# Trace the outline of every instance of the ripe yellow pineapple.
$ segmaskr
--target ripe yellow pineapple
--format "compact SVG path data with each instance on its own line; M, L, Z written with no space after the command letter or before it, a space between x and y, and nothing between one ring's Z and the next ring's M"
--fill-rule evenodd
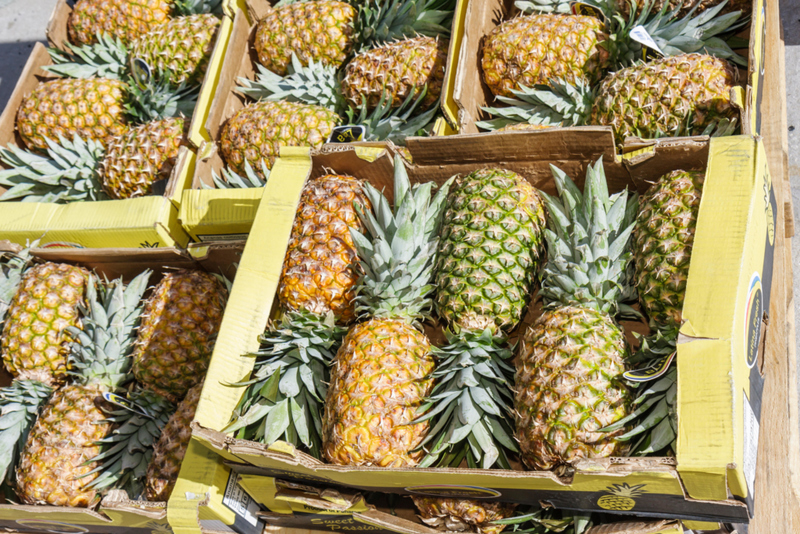
M195 412L200 399L203 384L201 381L190 389L175 411L162 431L159 439L155 445L153 455L147 470L145 484L147 500L165 502L169 499L177 479L183 459L191 437L191 423L194 418Z
M125 134L111 139L101 164L100 172L104 189L109 196L116 199L131 198L150 194L153 182L168 178L174 166L179 149L183 141L184 129L184 119L173 118L150 122L129 129Z
M278 298L283 307L289 310L305 310L320 316L332 311L339 322L346 324L355 320L355 285L359 274L356 254L350 229L364 230L356 209L356 204L366 211L372 210L371 204L362 191L362 181L349 176L329 174L310 180L304 187L297 210L278 288Z
M44 263L31 268L24 274L19 287L10 304L0 340L3 360L9 372L16 377L31 379L53 386L64 382L68 370L67 357L69 351L68 342L73 339L66 329L80 326L79 307L83 302L88 274L86 269L66 264Z
M135 326L140 310L139 303L146 284L133 282L123 291L121 278L110 285L98 287L92 278L87 284L85 313L83 331L71 326L66 328L78 342L72 346L73 380L53 394L31 430L19 462L16 475L16 491L21 501L27 504L43 504L86 507L92 505L99 495L91 485L98 475L90 472L98 465L92 461L101 450L97 442L112 432L112 424L106 421L106 415L100 408L103 393L113 391L129 378L130 363L128 352L135 337Z
M372 185L365 185L365 192L378 216L373 222L380 231L367 224L368 236L355 240L358 253L365 266L365 273L357 287L357 306L365 309L371 318L350 328L333 362L322 422L324 458L329 462L342 465L369 465L389 467L414 466L423 454L417 448L428 432L429 421L411 424L433 385L431 374L435 363L426 336L414 326L432 305L428 293L440 216L449 183L442 187L435 197L430 200L433 184L429 183L411 189L401 156L395 156L394 211L386 199ZM392 254L375 254L372 249L378 246Z
M440 498L413 495L412 499L420 512L420 517L425 524L439 530L454 532L476 532L480 534L498 534L504 530L505 525L493 525L491 522L508 517L512 514L517 505L512 503L492 502L486 502L475 500Z
M262 101L249 104L237 112L226 121L220 133L219 145L222 157L233 170L241 175L245 174L245 160L264 179L260 170L262 160L270 170L279 154L279 146L301 146L320 147L327 139L335 126L340 125L341 119L335 112L322 107L288 102L277 102Z
M427 86L425 96L420 105L420 109L425 110L439 99L444 77L449 41L442 38L418 37L389 43L377 48L363 52L348 62L345 68L341 87L343 96L354 109L358 109L365 98L368 110L377 107L385 92L391 99L389 104L393 107L399 107L410 94L417 93Z
M114 136L123 134L126 130L127 121L124 106L128 94L127 85L118 80L100 78L92 79L63 78L41 83L24 99L17 113L17 128L27 148L44 150L48 147L45 138L58 141L59 137L70 139L77 134L85 140L90 139L104 142Z
M133 41L170 17L172 2L167 0L80 0L75 6L68 20L67 25L70 40L76 44L90 44L95 42L97 33L109 33L119 38L125 43Z
M200 382L205 375L216 335L219 329L227 296L227 289L212 275L201 271L179 270L166 274L153 291L145 306L133 355L133 373L137 380L151 390L174 402L183 398L191 387Z

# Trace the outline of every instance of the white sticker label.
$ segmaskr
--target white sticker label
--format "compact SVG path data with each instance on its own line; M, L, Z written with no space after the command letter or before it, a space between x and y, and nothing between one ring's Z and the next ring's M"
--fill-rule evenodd
M759 423L747 397L743 395L744 411L744 462L743 469L750 497L754 495L754 484L756 473L757 454L759 434Z
M631 30L629 35L634 40L653 50L654 51L663 56L665 55L644 27L640 25L638 25Z
M259 506L252 499L242 488L239 484L239 476L235 473L231 473L228 482L223 500L223 504L254 526L258 523L256 514L259 510Z

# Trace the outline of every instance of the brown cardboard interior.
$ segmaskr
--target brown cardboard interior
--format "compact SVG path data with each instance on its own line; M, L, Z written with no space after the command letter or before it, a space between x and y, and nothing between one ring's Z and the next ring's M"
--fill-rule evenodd
M195 189L201 188L201 183L213 187L212 171L220 176L225 165L219 152L216 141L219 137L219 133L226 120L246 104L247 99L233 90L237 87L236 80L240 77L255 79L255 67L257 57L252 45L255 34L255 25L250 25L243 11L237 10L216 93L211 104L208 117L204 126L212 141L208 145L200 148L195 174L191 187Z
M498 140L492 147L503 146L502 151L487 149L486 136L468 135L410 139L407 145L415 164L407 166L411 182L443 182L453 175L491 166L498 166L518 172L536 187L551 194L556 194L550 168L551 163L561 168L582 188L586 166L613 150L613 139L608 129L564 129L557 132L513 132L493 134ZM676 139L654 145L649 157L643 156L636 162L627 162L614 156L603 159L610 191L617 192L627 188L645 189L648 182L654 181L667 172L679 168L704 171L708 161L708 142L694 138L683 140ZM359 161L354 151L335 147L336 152L325 152L327 145L320 151L312 152L312 167L309 176L315 177L328 172L353 173L364 171L364 177L379 189L383 186L387 192L391 191L391 168L378 161L369 165ZM205 429L194 424L195 433L218 448L228 448L233 453L264 455L312 468L324 465L321 461L299 451L291 451L291 459L278 448L269 448L256 443L226 437L222 434ZM630 472L635 471L671 471L677 478L675 458L648 457L648 458L612 458L579 462L575 467L576 471ZM541 313L541 306L535 294L522 322L509 336L512 344ZM633 333L645 334L649 332L646 321L621 321L629 343L635 348L638 343ZM433 344L442 344L444 325L427 322L424 329ZM552 472L526 472L526 476L552 478L562 484L571 484L572 472L560 477ZM520 461L512 460L512 471L492 471L498 476L516 477L523 469ZM345 471L374 470L379 468L334 466L325 464L325 468ZM279 303L275 299L270 317L276 317ZM442 473L455 471L451 469L439 469Z
M0 118L0 146L6 146L11 144L24 148L25 146L16 129L16 119L17 111L25 98L41 83L57 78L41 68L53 64L45 46L40 43L35 43L24 69ZM164 198L169 198L173 195L180 169L190 155L187 147L182 146L180 150L174 166L166 184L166 188L163 194ZM48 33L48 37L52 38L61 32ZM7 189L0 185L0 194L4 193ZM8 168L4 164L0 163L0 168ZM57 21L51 20L51 26ZM53 13L59 13L59 8Z
M458 60L454 86L454 99L459 109L458 113L459 131L463 133L477 133L476 121L487 119L491 117L480 108L490 105L504 105L496 101L483 80L481 64L481 51L486 35L502 22L516 16L519 12L512 0L473 0L468 3L464 24L465 32ZM747 86L747 69L739 69L739 84ZM749 28L739 34L740 37L750 39ZM753 67L752 57L750 58L751 70ZM739 53L747 52L739 49Z
M73 249L45 248L32 250L32 255L39 260L75 264L88 268L99 276L110 280L122 277L126 283L146 269L154 271L149 280L149 288L145 298L149 296L150 291L166 273L178 269L196 269L223 275L232 281L235 277L237 266L245 244L244 243L214 243L204 244L198 254L192 255L187 251L171 248L143 249ZM78 510L100 517L104 517L91 510L112 509L134 513L155 519L163 518L166 514L166 503L132 500L124 490L112 490L104 497L99 506L89 510ZM63 511L65 507L41 506L23 506L25 510L35 512L50 511ZM4 366L0 366L0 388L9 385L13 379ZM0 251L20 249L0 240ZM72 507L66 510L77 510Z
M46 28L46 34L49 45L64 49L63 45L68 39L68 30L67 25L68 19L73 11L73 7L65 0L58 0L51 15Z

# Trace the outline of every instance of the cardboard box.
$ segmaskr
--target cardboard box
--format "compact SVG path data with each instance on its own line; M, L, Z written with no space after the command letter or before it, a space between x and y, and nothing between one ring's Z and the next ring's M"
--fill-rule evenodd
M760 368L771 283L774 240L775 202L762 146L750 137L664 139L623 159L617 158L610 130L592 127L541 132L523 132L411 139L408 144L414 163L408 170L412 181L443 181L452 175L493 164L518 171L540 190L555 193L549 166L551 161L580 182L588 164L602 156L612 192L631 186L640 190L679 164L685 169L707 171L683 314L685 319L678 352L679 392L677 457L613 458L580 461L571 476L560 477L551 472L453 469L386 469L328 465L281 442L269 446L233 439L222 433L243 391L228 385L248 378L254 361L242 355L255 349L274 305L274 296L294 214L303 184L325 167L352 174L369 170L364 176L379 188L391 191L391 164L386 154L361 167L354 148L309 153L301 149L287 150L279 161L264 196L241 264L240 285L236 284L210 367L209 377L194 423L194 437L233 465L250 464L265 476L368 491L428 494L521 502L543 502L558 508L591 511L603 510L603 496L612 495L619 485L640 486L641 493L627 502L635 515L746 523L753 509L753 486L763 377ZM622 323L627 330L645 331L642 323ZM530 310L527 321L533 320L537 310Z
M24 245L28 240L41 239L42 244L55 244L82 247L153 247L186 246L190 240L178 222L178 210L182 191L187 187L194 173L195 152L188 147L181 147L175 166L161 194L132 199L62 204L23 202L2 202L0 213L0 237ZM55 77L40 68L52 63L45 47L37 42L0 119L0 145L23 145L15 130L16 113L22 101L40 82ZM217 84L232 24L228 18L223 18L190 126L191 133L204 121ZM49 22L47 34L52 45L61 47L67 38L66 21L72 9L64 0L59 0Z
M35 506L12 504L0 504L0 528L25 531L68 532L89 532L101 534L151 534L158 531L169 532L166 502L131 501L124 491L116 490L110 492L94 509L47 506ZM122 276L127 282L148 267L154 271L149 283L154 286L166 271L177 268L200 269L234 278L238 261L241 256L243 248L242 244L218 243L191 248L187 251L173 248L147 249L34 249L33 255L41 260L72 263L83 266L111 280ZM11 383L11 377L4 368L0 368L0 381L4 385Z
M456 24L463 24L463 38L460 49L452 49L448 61L448 71L454 73L453 85L446 85L442 99L445 116L456 130L462 133L477 133L476 121L491 118L481 107L495 105L495 99L483 80L480 62L480 54L484 37L503 21L512 17L518 12L512 0L459 0L455 18ZM748 69L740 69L739 80L743 87L735 96L735 101L743 108L741 116L742 134L754 136L760 132L760 98L763 81L763 60L765 36L765 0L754 0L749 32L743 32L742 37L749 38Z

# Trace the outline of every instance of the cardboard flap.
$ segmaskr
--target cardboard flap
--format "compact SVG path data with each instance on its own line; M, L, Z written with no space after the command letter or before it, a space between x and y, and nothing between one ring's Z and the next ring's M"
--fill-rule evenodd
M667 520L658 520L654 521L646 521L624 522L595 526L587 530L584 534L683 534L683 529L679 522Z

